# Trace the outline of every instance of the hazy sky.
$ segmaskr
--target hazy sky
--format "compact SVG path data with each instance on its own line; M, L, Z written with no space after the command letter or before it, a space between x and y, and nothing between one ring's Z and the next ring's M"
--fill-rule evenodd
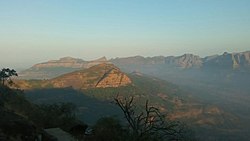
M162 56L175 55L180 55L184 53L193 53L202 56L214 54L220 54L225 51L230 52L236 52L250 50L250 0L0 0L0 67L5 67L24 68L36 63L67 56L77 57L87 60L93 59L104 56L109 58L138 55L149 56L164 55Z

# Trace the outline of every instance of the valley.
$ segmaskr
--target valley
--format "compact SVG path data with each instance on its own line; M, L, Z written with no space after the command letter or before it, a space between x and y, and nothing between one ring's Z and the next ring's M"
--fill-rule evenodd
M250 5L250 0L145 0L141 1L111 0L40 0L10 0L0 1L0 141L250 141L250 135Z
M88 61L94 66L84 67L80 65L72 65L78 62L71 57L71 64L62 65L62 62L53 61L53 67L49 62L42 65L36 65L31 68L20 73L22 78L39 78L42 73L47 74L54 74L49 77L40 78L42 80L16 80L20 88L25 89L27 98L31 101L37 103L71 102L76 104L80 111L78 115L80 119L89 123L93 123L100 117L109 115L121 117L121 113L111 104L114 97L118 95L127 96L133 96L139 100L138 103L142 105L148 99L163 112L167 112L170 118L183 121L191 125L199 140L246 140L250 137L247 133L250 126L248 121L249 113L248 111L250 99L249 94L249 85L250 81L249 68L250 63L249 58L250 52L228 54L227 52L220 56L207 57L203 58L189 54L178 57L156 57L148 58L140 57L118 58L109 60L101 59L103 61ZM53 73L55 69L62 70L60 73ZM92 111L98 111L94 115ZM57 68L62 66L63 69ZM32 72L35 67L36 71ZM30 76L34 74L38 76Z

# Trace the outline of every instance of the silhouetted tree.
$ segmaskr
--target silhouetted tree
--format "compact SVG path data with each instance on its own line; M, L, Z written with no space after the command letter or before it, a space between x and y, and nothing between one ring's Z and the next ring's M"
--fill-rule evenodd
M186 140L184 136L186 131L187 131L185 126L186 125L182 123L177 121L166 120L166 116L160 113L159 109L153 106L149 106L148 101L146 101L144 109L140 113L140 111L136 106L134 103L134 97L126 98L117 97L114 99L116 103L120 108L122 110L126 120L128 122L129 128L130 131L132 135L130 140L142 141L151 140L159 141L160 140L173 140L175 141Z
M18 76L18 75L14 69L4 68L0 71L0 80L2 85L5 85L6 80L9 84L12 84L13 82L11 79L12 76Z

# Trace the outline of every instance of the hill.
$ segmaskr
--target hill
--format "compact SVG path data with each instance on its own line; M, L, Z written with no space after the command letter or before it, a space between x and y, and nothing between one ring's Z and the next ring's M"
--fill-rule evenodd
M57 60L50 60L50 61L37 64L26 70L20 72L19 74L19 78L22 79L50 79L61 75L67 73L72 72L78 70L89 68L95 65L105 63L109 63L105 57L100 58L96 60L90 61L85 61L81 59L69 57L64 57Z
M89 68L87 69L80 70L65 74L49 80L17 80L16 83L17 84L19 88L25 89L42 88L61 88L72 87L75 89L83 89L96 88L117 87L129 85L131 84L131 81L129 77L118 68L115 65L103 63Z
M92 67L88 69L77 71L71 73L65 74L56 78L49 80L48 84L49 83L54 87L68 87L72 86L73 88L80 89L93 88L97 88L102 87L100 88L112 87L116 87L125 86L131 84L131 80L130 79L127 75L120 71L120 69L115 66L111 64L107 64L103 63L105 64L100 64Z

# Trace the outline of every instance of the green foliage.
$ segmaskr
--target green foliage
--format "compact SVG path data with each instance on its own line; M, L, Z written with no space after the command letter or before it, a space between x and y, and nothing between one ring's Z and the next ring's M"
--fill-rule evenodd
M12 84L13 82L11 79L12 76L18 76L18 75L14 69L4 68L0 71L0 80L2 85L5 85L6 80L9 84Z

